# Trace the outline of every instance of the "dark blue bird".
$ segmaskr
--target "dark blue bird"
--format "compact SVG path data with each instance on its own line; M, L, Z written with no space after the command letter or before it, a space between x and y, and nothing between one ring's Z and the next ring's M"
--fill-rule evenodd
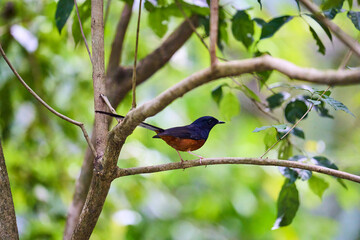
M212 128L218 124L223 124L224 122L220 121L213 117L209 116L205 116L196 120L189 125L184 126L165 129L160 128L146 123L140 123L139 126L151 130L155 131L157 134L152 138L160 138L166 142L167 144L175 149L180 157L182 163L183 161L179 151L185 151L198 157L201 159L204 158L192 152L202 147L206 141ZM124 118L123 116L107 112L99 111L95 112L100 113L115 117L120 119Z

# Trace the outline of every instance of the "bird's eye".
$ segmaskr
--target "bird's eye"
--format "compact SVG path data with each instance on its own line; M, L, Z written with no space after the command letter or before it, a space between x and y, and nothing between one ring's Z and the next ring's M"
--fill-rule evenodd
M208 125L211 125L212 123L212 119L210 119L207 121Z

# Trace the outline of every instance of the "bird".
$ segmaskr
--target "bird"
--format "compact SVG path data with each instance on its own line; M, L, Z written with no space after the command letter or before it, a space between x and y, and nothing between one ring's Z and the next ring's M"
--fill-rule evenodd
M182 164L184 161L181 156L179 151L186 152L200 158L200 164L203 157L192 152L202 147L205 143L208 137L211 130L215 125L220 124L224 124L225 122L217 120L217 119L211 116L204 116L199 118L189 125L176 127L165 129L160 128L143 122L139 124L139 126L156 132L157 134L152 138L159 138L163 140L170 146L176 150L179 156ZM125 117L120 115L108 112L102 111L94 111L97 113L108 115L117 118L122 119Z

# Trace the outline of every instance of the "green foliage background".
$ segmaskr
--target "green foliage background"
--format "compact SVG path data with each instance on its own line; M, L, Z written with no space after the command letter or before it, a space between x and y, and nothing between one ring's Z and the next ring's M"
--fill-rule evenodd
M340 186L334 178L314 173L310 184L317 180L330 187L322 194L321 189L315 194L310 191L308 182L297 181L301 205L292 225L271 231L277 215L276 202L285 179L275 167L235 166L212 166L152 174L126 177L117 180L113 183L103 211L91 239L358 239L360 235L359 185L347 182L348 191ZM14 199L21 239L61 239L68 207L71 201L75 182L80 170L86 144L79 129L55 117L36 102L16 80L5 62L0 60L0 131ZM56 1L21 1L14 1L15 13L10 19L4 16L6 1L0 1L0 8L3 12L0 22L0 40L9 58L29 85L53 107L68 116L85 123L87 129L91 131L93 112L91 65L81 38L72 34L74 17L70 17L60 35L55 23ZM265 151L264 138L275 129L252 133L255 128L276 123L261 113L230 79L223 79L193 90L147 122L166 128L189 123L200 116L211 115L227 122L213 129L206 145L196 152L205 157L237 156L242 157L258 157ZM300 125L306 136L305 140L292 136L292 141L310 156L323 155L328 157L342 170L360 175L360 139L359 115L360 111L360 86L334 87L331 96L346 104L356 118L340 111L329 110L334 119L320 117L313 111ZM325 68L337 68L347 50L335 37L331 43L324 31L314 22L309 20L326 47L326 55L317 54L318 47L303 19L296 17L287 23L272 37L261 41L258 45L259 50L306 67ZM166 66L138 88L138 104L145 102L192 73L209 65L208 52L194 35ZM179 160L176 152L161 141L152 138L153 133L144 129L136 129L121 152L119 166L126 167L165 163ZM142 18L138 57L143 58L161 43L159 36L167 35L183 20L179 17L168 17L168 22L154 32L148 20L159 17L144 10ZM257 1L245 1L252 9L246 12L253 18L258 16L267 21L278 16L298 14L296 1L264 1L260 11ZM252 41L246 40L246 47L236 40L231 33L231 23L227 22L227 42L221 55L229 59L241 59L251 57ZM39 48L31 54L9 34L10 27L15 24L25 27L38 39ZM124 2L113 0L105 32L106 60L108 57L116 25ZM136 24L133 16L126 39L123 57L124 64L131 65L133 60ZM334 20L342 28L356 38L357 30L344 13L339 13ZM259 84L251 75L237 79L257 93ZM228 84L223 89L224 97L216 104L210 92L221 84ZM297 84L274 72L269 79L268 84L279 82ZM131 100L129 95L118 108L119 114L125 114L130 108ZM264 100L273 94L264 87L259 95ZM90 40L90 20L83 22L86 35ZM260 27L254 24L254 35L257 40L261 35ZM285 124L282 108L273 110ZM285 89L293 97L298 95L301 90ZM358 58L350 61L349 66L357 66ZM190 154L182 153L184 159L195 159ZM270 151L269 157L277 157L277 151ZM293 153L304 154L295 147ZM199 32L204 36L205 30L199 27ZM312 86L321 89L325 86ZM349 9L346 1L344 8Z

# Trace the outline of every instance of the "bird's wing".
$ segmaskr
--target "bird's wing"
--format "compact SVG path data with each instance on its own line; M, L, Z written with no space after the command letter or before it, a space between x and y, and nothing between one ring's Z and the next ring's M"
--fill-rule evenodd
M155 137L154 135L155 138L163 136L171 136L184 139L190 139L199 140L204 139L201 135L201 130L197 128L195 128L188 126L182 126L184 127L179 127L171 128L167 129L162 132L158 133Z

